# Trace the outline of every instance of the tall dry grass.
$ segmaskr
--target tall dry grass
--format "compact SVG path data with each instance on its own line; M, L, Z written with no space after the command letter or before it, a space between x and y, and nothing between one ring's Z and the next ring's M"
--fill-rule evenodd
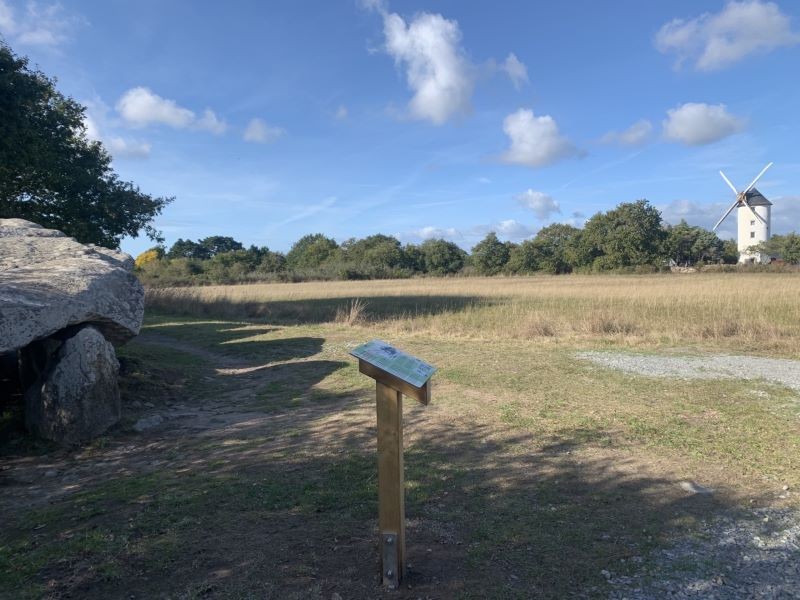
M800 275L782 273L700 273L692 274L469 278L323 282L155 289L147 292L148 307L156 311L206 317L261 319L277 323L344 323L407 332L446 336L505 338L606 339L678 344L713 343L748 350L778 350L792 355L800 351ZM357 317L349 318L357 305Z

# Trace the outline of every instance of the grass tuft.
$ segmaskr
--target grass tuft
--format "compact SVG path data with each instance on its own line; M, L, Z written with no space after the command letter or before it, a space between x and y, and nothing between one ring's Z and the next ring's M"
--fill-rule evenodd
M337 310L334 322L338 324L350 326L350 327L363 324L367 321L366 309L368 304L357 297L350 301L348 305L341 307Z

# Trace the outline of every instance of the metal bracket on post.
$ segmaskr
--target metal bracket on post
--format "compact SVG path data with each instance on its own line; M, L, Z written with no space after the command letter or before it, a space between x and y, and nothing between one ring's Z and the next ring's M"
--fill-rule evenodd
M400 576L400 567L397 563L399 553L397 547L398 540L396 534L392 533L382 533L382 584L396 590L399 586Z

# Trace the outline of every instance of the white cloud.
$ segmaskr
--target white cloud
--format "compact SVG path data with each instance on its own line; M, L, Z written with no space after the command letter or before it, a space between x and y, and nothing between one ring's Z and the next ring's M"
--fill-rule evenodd
M537 230L531 228L524 224L512 219L508 219L499 222L491 229L497 233L498 237L513 241L519 241L534 236Z
M75 27L85 21L81 18L66 14L60 4L41 5L34 2L29 2L24 13L20 17L16 16L13 8L4 0L0 0L0 34L16 44L31 46L49 47L53 48L67 41Z
M104 145L113 157L121 157L144 158L150 155L151 147L150 143L134 140L125 139L121 137L113 136L103 140Z
M551 214L561 212L558 202L554 200L551 196L542 192L529 189L524 192L514 197L522 205L532 210L538 218L544 220Z
M87 138L92 141L97 141L101 142L107 151L115 158L127 157L134 158L144 158L150 155L151 147L149 143L137 140L126 139L118 136L110 136L102 134L102 129L97 120L105 120L106 106L101 102L87 102L88 108L96 110L99 116L95 117L88 111L84 118L85 133Z
M214 134L219 135L225 132L227 128L227 124L224 120L220 120L212 110L208 108L206 108L201 118L197 120L196 125L198 129L206 130Z
M516 89L520 89L521 85L529 82L526 65L519 60L514 53L510 53L500 68L508 75Z
M641 119L633 124L628 128L620 132L615 131L611 131L605 134L601 139L601 143L615 143L628 146L636 146L645 143L649 138L653 128L651 122L645 119Z
M682 199L673 201L668 204L657 207L660 211L665 222L674 225L684 220L691 225L700 226L710 230L729 207L733 200L706 204L701 204L690 200ZM720 227L716 233L722 239L736 238L736 215L732 214Z
M87 113L84 117L83 122L85 129L85 133L87 138L92 141L102 141L101 138L100 129L97 123L93 117Z
M717 141L744 129L745 124L744 120L729 113L724 104L712 105L701 103L686 103L667 111L667 118L663 122L663 131L666 139L692 146L704 145Z
M441 124L456 115L469 112L475 77L473 68L467 59L461 44L461 33L457 21L445 19L441 14L420 13L408 23L397 13L388 13L384 7L379 7L384 23L385 51L394 58L396 64L404 68L408 86L414 94L408 105L410 115L414 118Z
M482 239L490 232L495 232L499 238L515 242L530 238L535 235L537 230L515 220L509 219L492 223L475 225L463 230L457 228L428 226L409 232L399 237L422 240L437 239L444 239L456 242L465 247L470 247Z
M359 0L359 3L362 8L366 10L375 11L382 13L388 12L388 4L387 0Z
M772 233L782 235L793 231L800 232L800 196L797 195L793 196L780 196L771 198L773 205L771 212Z
M545 166L566 158L581 155L581 151L574 146L568 139L561 134L554 119L548 115L536 117L531 109L520 109L504 118L503 130L510 139L511 145L502 158L505 162L525 165L535 168Z
M446 239L450 240L461 239L463 236L459 230L454 228L442 228L430 226L427 226L410 232L409 236L423 240L434 239Z
M499 238L514 242L516 242L533 237L537 230L517 221L513 219L507 219L492 223L475 225L468 229L465 234L465 239L474 244L482 239L491 232L496 233Z
M199 118L194 111L181 106L174 100L163 98L148 88L140 86L128 90L121 96L116 105L116 109L124 121L129 125L135 127L143 127L155 124L161 124L177 129L193 128L210 132L217 135L223 134L227 130L228 124L218 117L213 110L207 107Z
M344 105L340 105L335 112L334 116L338 120L344 120L348 118L348 108Z
M167 125L174 128L186 128L195 122L195 114L190 110L179 106L175 101L163 98L144 87L136 87L125 92L116 105L117 110L125 121L134 126L140 127L150 124L158 123Z
M730 200L706 204L702 204L689 200L676 200L657 208L661 211L664 221L671 224L677 224L682 219L691 225L697 225L710 230L733 202L735 197L730 193ZM769 198L773 203L771 214L772 232L777 235L800 230L800 196L779 196ZM716 233L722 239L735 239L737 235L737 216L735 210L720 226Z
M260 118L253 118L248 124L244 133L243 139L248 142L265 143L273 142L286 133L285 130L279 127L269 125Z
M570 217L561 220L560 222L564 224L573 226L574 227L581 228L586 224L587 218L585 214L579 211L573 211Z
M490 178L483 176L477 178L477 182L483 184L489 184L493 181Z
M12 9L4 0L0 0L0 32L4 35L13 35L17 27Z
M446 19L443 15L421 12L408 21L398 14L390 12L387 0L357 0L362 8L380 14L383 20L384 45L382 49L394 59L396 65L404 71L407 83L413 94L407 108L407 113L410 117L440 125L454 117L471 112L471 99L479 71L495 72L499 70L507 74L516 88L529 81L526 66L511 52L499 66L492 58L479 68L471 62L462 44L462 33L456 19ZM392 106L389 113L396 113Z
M728 66L754 53L766 53L777 48L800 43L800 34L792 31L789 17L783 14L775 3L756 0L746 0L741 2L729 1L719 13L705 13L693 19L675 19L661 27L655 38L656 48L663 53L675 53L677 57L676 67L687 61L692 62L697 70L710 71Z

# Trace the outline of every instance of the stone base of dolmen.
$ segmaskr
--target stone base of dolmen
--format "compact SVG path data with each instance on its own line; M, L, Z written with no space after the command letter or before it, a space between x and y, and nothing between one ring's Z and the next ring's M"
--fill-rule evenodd
M63 340L48 338L20 352L20 379L26 382L24 394L26 428L34 435L63 444L77 444L88 441L102 434L120 420L121 412L118 378L119 366L113 347L97 329L87 325L75 331Z
M121 412L118 382L119 365L114 348L138 334L143 319L144 290L133 273L133 259L119 251L79 243L63 234L20 219L0 219L0 408L7 402L24 402L25 424L31 434L65 445L80 444L102 434L119 421Z

